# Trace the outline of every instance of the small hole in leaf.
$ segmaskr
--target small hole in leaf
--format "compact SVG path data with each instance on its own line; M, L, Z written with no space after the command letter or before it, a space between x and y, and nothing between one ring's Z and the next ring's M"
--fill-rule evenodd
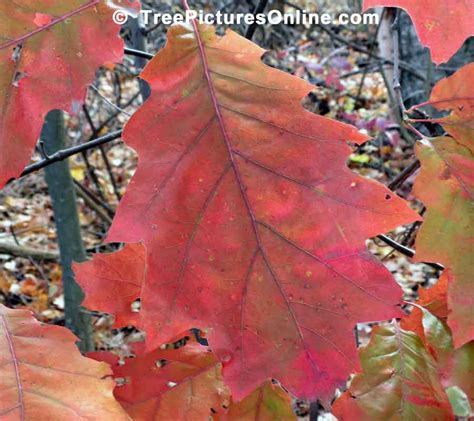
M167 360L163 359L160 359L155 362L156 367L160 368L164 367L167 363Z
M12 60L16 62L19 60L23 46L22 45L18 45L14 47L12 55Z
M12 86L18 87L19 85L20 80L27 76L26 75L26 74L22 72L19 72L17 71L14 76L12 84L14 85Z
M386 194L385 196L385 200L389 200L393 197L389 194Z
M135 313L136 313L140 312L141 308L141 301L140 299L136 299L136 300L132 302L131 307L131 311Z
M117 385L117 387L120 387L130 383L130 378L126 377L119 377L114 379Z

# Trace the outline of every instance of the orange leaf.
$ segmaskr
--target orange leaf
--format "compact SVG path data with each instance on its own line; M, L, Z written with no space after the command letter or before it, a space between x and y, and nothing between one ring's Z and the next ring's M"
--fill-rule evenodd
M112 372L106 364L83 357L75 345L77 338L66 328L44 325L35 320L27 310L12 310L0 305L0 418L7 420L41 420L45 419L62 420L97 419L115 421L128 420L129 418L114 399L112 392L115 385L111 379L105 378Z

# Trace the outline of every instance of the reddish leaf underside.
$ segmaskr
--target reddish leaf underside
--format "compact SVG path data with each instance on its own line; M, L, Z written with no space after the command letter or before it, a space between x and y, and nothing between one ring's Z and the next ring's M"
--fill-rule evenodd
M462 68L452 76L439 82L435 87L429 103L439 109L452 110L450 115L434 121L441 122L452 137L442 137L420 143L415 150L421 162L421 171L414 184L414 193L427 207L425 220L417 236L416 245L416 256L419 261L433 261L442 263L449 271L448 307L450 311L448 322L452 330L456 348L474 339L474 258L473 254L474 234L474 95L474 63Z
M114 382L106 377L111 374L110 368L105 364L83 357L75 345L77 338L66 328L41 324L33 318L29 310L12 310L0 305L0 420L41 420L45 419L62 420L97 419L115 421L130 419L113 397Z
M474 403L474 342L469 343L457 349L454 348L452 333L446 324L448 313L447 305L448 283L448 276L445 272L435 286L427 290L422 290L417 304L423 307L415 307L410 315L402 319L400 324L403 329L413 331L419 336L426 347L436 359L440 382L445 389L452 386L458 386L464 391L472 403Z
M330 400L336 385L344 382L356 363L353 329L356 322L397 316L400 291L388 272L365 248L365 239L420 218L403 201L381 185L353 174L345 165L351 149L346 142L362 143L367 139L354 128L310 113L301 106L301 100L313 87L302 80L266 66L260 60L263 50L232 31L222 38L215 35L213 28L176 26L169 30L167 46L149 63L142 76L152 87L152 96L130 121L125 129L124 140L140 154L138 169L119 208L108 237L109 241L137 242L143 240L147 250L147 276L143 286L139 328L145 329L150 350L190 327L206 328L212 349L224 364L224 376L236 399L240 400L266 380L276 378L295 395Z
M474 290L473 286L474 262L472 254L474 233L472 221L474 216L474 162L471 152L451 138L445 137L432 140L428 146L421 144L417 146L416 153L422 164L421 171L415 182L414 193L427 207L424 223L420 229L416 241L417 261L435 261L444 264L449 270L450 284L448 296L448 305L450 312L448 321L455 337L456 347L474 339Z
M446 389L449 387L456 386L462 389L472 404L474 401L474 342L471 342L455 350L451 330L444 322L433 315L428 310L423 310L423 315L422 322L425 340L428 348L436 359L439 376L441 385Z
M192 342L179 349L158 349L151 352L138 352L135 358L127 358L123 363L119 363L118 357L106 352L91 353L90 356L100 361L105 361L111 364L116 381L120 384L114 391L115 396L135 421L166 420L183 420L208 421L212 415L224 412L229 405L230 396L228 389L224 384L221 372L221 365L210 351L196 342Z
M432 60L437 64L445 63L457 52L467 38L474 35L474 2L470 0L438 0L434 1L418 0L364 0L363 9L364 11L370 8L379 6L392 7L398 7L404 9L409 14L413 21L420 40L423 46L428 47L431 51Z
M123 43L118 34L120 27L113 23L112 10L106 3L110 5L137 8L139 3L137 0L75 0L61 1L39 0L1 0L0 5L0 184L0 189L10 179L18 176L30 159L35 144L39 136L44 117L50 110L60 109L77 114L84 99L87 86L91 83L98 67L107 62L121 62L123 55Z
M339 421L389 420L395 419L406 420L420 420L445 421L454 419L451 407L438 375L436 361L425 348L420 338L412 332L405 331L398 327L398 323L394 321L389 326L377 326L372 332L370 341L368 345L360 349L359 354L363 371L355 376L351 383L350 388L334 403L333 412Z
M441 320L446 321L448 316L447 289L448 291L448 276L445 271L434 286L428 289L419 289L419 299L415 302L420 306L425 307L428 311ZM410 315L401 319L400 322L400 326L405 330L409 330L415 332L422 340L425 344L424 330L423 329L422 321L423 311L418 307L414 307Z

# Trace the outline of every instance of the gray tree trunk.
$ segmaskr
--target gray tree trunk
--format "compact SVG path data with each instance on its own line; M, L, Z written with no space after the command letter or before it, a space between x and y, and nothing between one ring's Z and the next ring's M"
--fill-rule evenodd
M94 349L91 332L91 323L90 316L82 311L80 305L84 297L83 292L75 280L71 265L73 261L80 262L85 261L87 257L82 242L73 181L71 175L68 161L64 160L45 167L45 176L52 202L57 234L62 270L62 278L64 290L65 308L65 325L80 338L79 347L83 353ZM41 138L45 146L45 152L49 155L65 147L65 130L63 113L59 111L53 111L48 114L42 131Z

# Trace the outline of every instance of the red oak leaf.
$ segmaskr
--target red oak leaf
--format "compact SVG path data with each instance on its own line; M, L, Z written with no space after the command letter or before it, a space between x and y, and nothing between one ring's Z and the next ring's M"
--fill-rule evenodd
M92 358L109 363L114 371L114 376L119 385L114 392L115 396L135 421L166 420L183 420L208 421L213 414L221 413L228 407L230 398L228 389L224 384L221 372L221 365L213 354L206 348L193 341L178 349L171 349L162 347L150 352L138 351L136 358L128 358L121 362L113 354L105 352L89 353Z
M77 338L66 328L41 324L26 310L12 310L0 305L0 419L5 420L63 420L98 419L106 421L125 421L130 419L114 398L112 393L114 382L108 377L111 373L110 368L105 364L83 357L75 345Z
M428 105L432 106L439 110L449 110L450 114L444 117L425 120L420 120L442 124L446 131L459 143L473 151L474 148L474 63L470 63L460 69L451 76L440 80L433 88L429 101L413 106L410 111Z
M152 96L127 124L123 139L139 153L139 166L116 215L108 240L130 242L144 241L147 251L147 274L143 286L139 328L146 330L148 346L152 349L182 331L195 327L208 330L208 338L213 351L224 364L224 376L236 399L240 400L270 378L277 378L293 395L330 400L336 385L343 383L356 364L353 328L358 321L385 319L398 315L400 290L388 272L365 248L365 239L420 218L402 200L382 186L352 173L345 165L351 150L346 141L362 143L367 139L354 128L313 114L301 107L301 100L313 87L302 80L266 66L260 60L263 50L232 31L222 38L215 35L213 27L174 26L169 31L167 46L149 63L142 76L152 87Z
M73 263L77 281L85 293L85 299L82 303L85 307L109 313L115 316L114 327L120 327L139 324L139 313L132 308L134 302L139 299L146 272L145 253L145 247L141 244L127 244L123 249L117 252L108 254L95 254L92 260L82 263Z
M40 133L44 118L50 110L60 109L77 114L84 99L87 86L91 83L98 67L107 62L120 62L123 56L123 42L118 35L120 27L112 21L112 7L127 6L136 10L139 6L138 0L115 1L97 0L76 0L60 1L38 0L1 0L0 5L0 78L0 170L0 188L10 179L18 176L29 160Z
M443 275L435 286L427 290L423 290L417 303L418 305L409 316L405 317L401 320L401 326L405 329L416 333L436 360L440 381L445 389L454 386L461 388L473 406L474 400L474 340L455 350L452 333L446 323L448 300L448 275L444 272Z
M446 322L448 315L447 290L448 288L448 275L445 271L436 284L432 287L428 289L420 289L419 299L417 300L417 304L427 309L436 317ZM425 342L424 332L422 322L423 313L421 309L417 307L414 307L409 317L404 317L400 322L400 326L405 330L409 330L414 332Z
M474 82L474 65L470 64L463 67L450 77L442 80L435 85L429 102L413 107L416 108L429 104L441 110L452 110L449 115L438 119L430 120L442 124L451 136L447 136L424 140L417 145L416 152L421 164L421 170L414 184L414 194L427 206L427 213L416 240L416 258L420 261L430 261L442 263L447 269L449 278L448 299L449 316L448 323L452 331L456 348L474 339L474 290L473 286L474 262L472 255L472 246L474 239L474 226L472 222L474 217Z
M438 373L438 368L435 360L425 347L419 337L412 332L401 329L395 320L389 325L375 327L371 334L370 342L359 350L359 355L363 371L359 373L352 379L350 388L337 399L333 407L334 415L341 421L389 420L393 419L408 420L422 420L445 421L454 420L453 412L449 401Z
M474 2L470 0L438 0L434 1L418 0L364 0L363 11L376 6L395 7L403 8L411 16L422 44L431 49L432 60L437 64L445 63L453 56L462 45L467 38L474 35Z

